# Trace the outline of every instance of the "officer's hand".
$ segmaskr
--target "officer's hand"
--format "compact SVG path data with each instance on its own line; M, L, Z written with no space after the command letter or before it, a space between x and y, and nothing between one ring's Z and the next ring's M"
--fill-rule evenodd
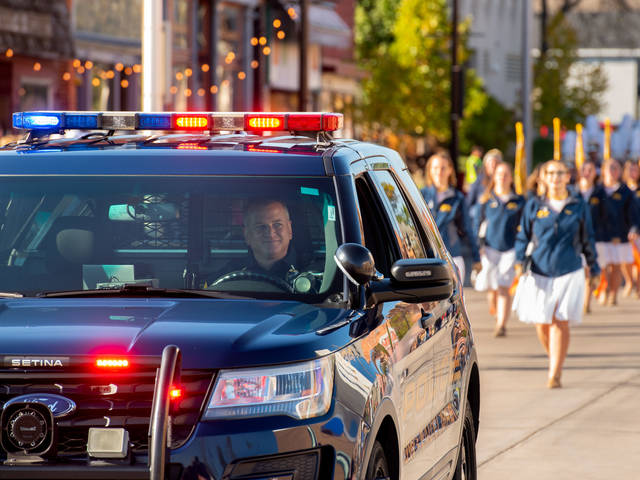
M522 275L523 271L523 269L522 264L518 263L516 263L514 267L516 277L520 277Z

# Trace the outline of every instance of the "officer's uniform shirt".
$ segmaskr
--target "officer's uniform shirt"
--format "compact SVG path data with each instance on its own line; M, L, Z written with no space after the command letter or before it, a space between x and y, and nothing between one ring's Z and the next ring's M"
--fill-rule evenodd
M532 254L532 272L547 277L558 277L573 272L582 268L582 257L583 253L592 275L599 275L600 269L596 261L595 240L589 209L586 203L580 196L570 194L565 204L559 211L555 211L545 198L539 197L534 197L528 200L524 208L520 224L520 229L516 236L515 248L517 261L521 263L525 261L525 253L530 240L534 240L535 248Z
M424 187L421 192L433 215L443 240L453 258L462 256L462 242L464 237L469 242L471 250L473 262L479 262L480 258L475 235L467 210L463 194L455 189L451 188L445 192L442 198L438 198L438 193L435 187Z
M525 198L512 192L505 200L500 198L492 191L490 198L479 206L475 232L479 232L483 222L486 221L486 233L484 237L484 243L488 246L498 251L503 252L513 249L515 245L516 235L525 202Z

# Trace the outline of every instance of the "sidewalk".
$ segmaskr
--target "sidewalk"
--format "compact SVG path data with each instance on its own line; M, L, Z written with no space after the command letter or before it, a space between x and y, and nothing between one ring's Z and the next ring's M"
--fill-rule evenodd
M484 295L465 288L465 295L479 354L481 382L481 404L480 427L477 450L479 479L483 480L520 479L640 479L640 300L622 299L620 306L605 308L594 303L594 313L585 317L583 325L571 329L572 338L562 380L563 388L552 390L546 389L547 359L536 337L534 327L511 320L506 338L493 338L493 320L488 314Z

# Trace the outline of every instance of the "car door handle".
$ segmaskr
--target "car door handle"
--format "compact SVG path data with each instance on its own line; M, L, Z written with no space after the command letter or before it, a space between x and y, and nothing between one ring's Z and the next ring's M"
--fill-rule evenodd
M427 330L428 330L429 327L434 325L435 321L435 319L431 313L429 313L423 312L423 313L420 319L420 325L422 329Z

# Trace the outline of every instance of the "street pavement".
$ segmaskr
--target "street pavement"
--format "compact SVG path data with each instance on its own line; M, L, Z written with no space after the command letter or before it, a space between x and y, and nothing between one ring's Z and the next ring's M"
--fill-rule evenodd
M537 339L533 326L522 324L512 317L505 338L493 338L494 319L488 314L485 296L466 287L465 297L478 350L481 381L481 401L480 428L477 444L478 471L480 480L603 479L640 479L640 299L622 299L617 307L603 307L594 302L592 314L585 316L582 325L571 328L571 342L562 377L563 388L551 390L546 387L548 359Z

